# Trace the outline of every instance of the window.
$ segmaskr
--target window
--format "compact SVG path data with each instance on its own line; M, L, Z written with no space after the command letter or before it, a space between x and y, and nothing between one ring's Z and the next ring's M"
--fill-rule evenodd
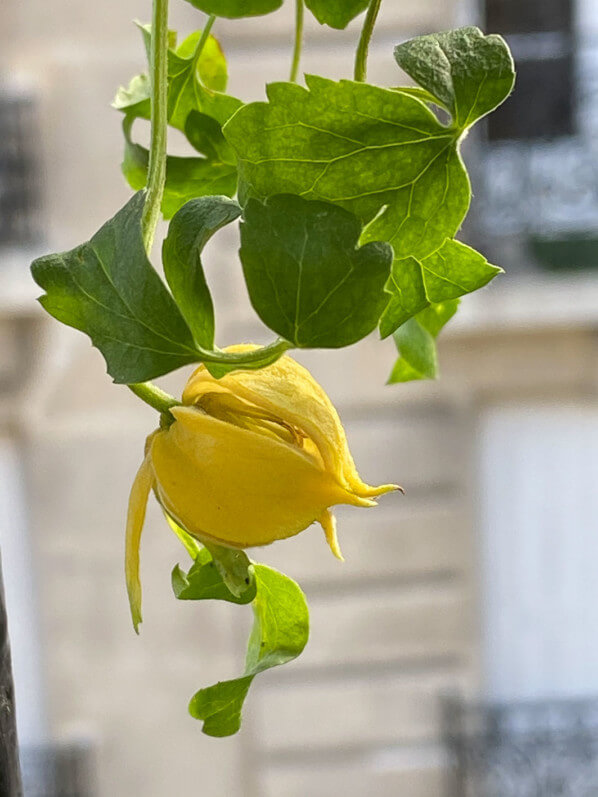
M595 487L598 477L598 412L594 407L534 405L493 408L483 416L480 441L482 587L487 697L508 700L598 696L598 582L596 578L598 497Z
M26 245L34 242L37 237L38 223L37 219L38 196L37 167L34 156L33 132L34 128L34 106L32 98L3 92L0 96L0 246Z
M553 139L575 133L574 114L575 76L573 29L573 0L486 0L485 11L487 30L505 35L513 51L517 66L518 77L515 92L505 105L488 118L488 136L491 141L526 139Z

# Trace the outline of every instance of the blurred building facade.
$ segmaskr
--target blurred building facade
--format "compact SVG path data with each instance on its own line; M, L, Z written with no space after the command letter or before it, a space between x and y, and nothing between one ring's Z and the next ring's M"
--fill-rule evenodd
M4 0L0 9L0 71L5 120L20 106L20 152L0 141L17 179L0 191L19 190L24 227L0 224L0 525L23 744L84 741L95 751L96 797L171 797L195 788L205 797L329 797L333 795L440 797L446 787L447 752L443 744L441 698L455 693L501 701L598 695L598 603L593 572L597 543L598 343L598 271L571 267L598 265L596 102L598 15L591 0L536 2L436 0L386 2L372 52L369 79L387 86L401 82L391 47L406 37L474 22L509 34L521 65L522 97L467 146L478 201L466 233L511 274L469 300L441 343L442 381L384 387L395 354L393 344L372 338L346 350L301 355L340 409L359 468L367 480L398 480L408 495L387 498L366 517L356 510L338 512L345 565L333 560L316 529L257 554L301 582L311 603L312 635L306 652L295 664L257 679L248 698L243 732L229 740L208 739L185 713L188 699L198 687L240 673L250 612L237 606L176 604L169 586L170 569L185 558L156 510L150 512L142 551L146 621L139 639L130 627L122 574L126 498L155 414L106 377L102 359L83 336L42 316L27 269L31 257L51 249L67 249L86 239L130 194L119 172L122 144L118 114L108 107L116 87L144 68L141 42L129 19L150 17L150 0L73 5L65 0ZM232 92L246 100L262 97L264 80L287 79L293 4L283 10L269 17L236 23L219 21L216 30L229 59ZM218 312L219 343L265 339L250 309L235 256L235 234L224 229L205 258ZM304 70L349 77L358 25L341 34L308 25ZM172 24L184 33L201 26L203 17L185 2L172 2ZM180 392L184 373L166 379L168 390Z

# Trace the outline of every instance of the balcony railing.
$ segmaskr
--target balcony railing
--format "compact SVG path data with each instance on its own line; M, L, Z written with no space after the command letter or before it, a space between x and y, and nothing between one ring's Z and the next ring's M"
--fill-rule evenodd
M472 211L472 236L489 256L511 267L520 263L527 268L531 263L541 268L598 267L598 37L577 37L574 53L572 128L568 134L553 135L539 123L533 121L546 91L551 91L550 79L538 84L537 97L532 90L523 95L526 100L518 110L529 117L525 123L535 134L520 138L484 141L482 137L470 143L468 155L476 198ZM521 257L513 248L514 242L521 250Z
M468 704L457 699L450 699L444 704L445 740L451 764L445 797L596 797L598 793L598 699L537 701L505 704L493 703Z

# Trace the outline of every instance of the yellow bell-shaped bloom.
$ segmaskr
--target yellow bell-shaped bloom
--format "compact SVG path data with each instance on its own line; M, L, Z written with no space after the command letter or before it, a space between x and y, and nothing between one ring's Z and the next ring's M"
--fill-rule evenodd
M371 488L360 479L350 453L342 424L329 398L307 370L286 355L272 365L257 371L236 371L217 380L202 365L193 373L183 392L182 405L170 409L175 420L168 428L155 431L147 440L145 458L132 487L128 511L126 567L128 589L135 628L141 621L141 590L139 578L139 545L147 500L152 489L165 512L184 530L200 541L239 549L265 545L300 533L316 520L321 524L333 553L341 559L331 507L339 503L367 507L375 505L374 497L398 488L392 484ZM227 351L248 351L252 346L231 346Z

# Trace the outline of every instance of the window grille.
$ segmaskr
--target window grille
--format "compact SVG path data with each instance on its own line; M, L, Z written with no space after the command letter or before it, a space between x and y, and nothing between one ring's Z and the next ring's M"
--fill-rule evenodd
M450 763L445 791L446 797L595 797L598 793L598 700L556 700L507 703L468 704L452 697L444 703L444 736Z
M25 245L35 243L39 236L39 195L38 172L35 154L35 104L32 97L0 91L0 246Z
M486 0L486 26L488 30L505 35L512 49L517 65L517 85L514 93L504 106L488 118L488 137L492 141L532 139L551 139L575 134L575 72L572 0Z

